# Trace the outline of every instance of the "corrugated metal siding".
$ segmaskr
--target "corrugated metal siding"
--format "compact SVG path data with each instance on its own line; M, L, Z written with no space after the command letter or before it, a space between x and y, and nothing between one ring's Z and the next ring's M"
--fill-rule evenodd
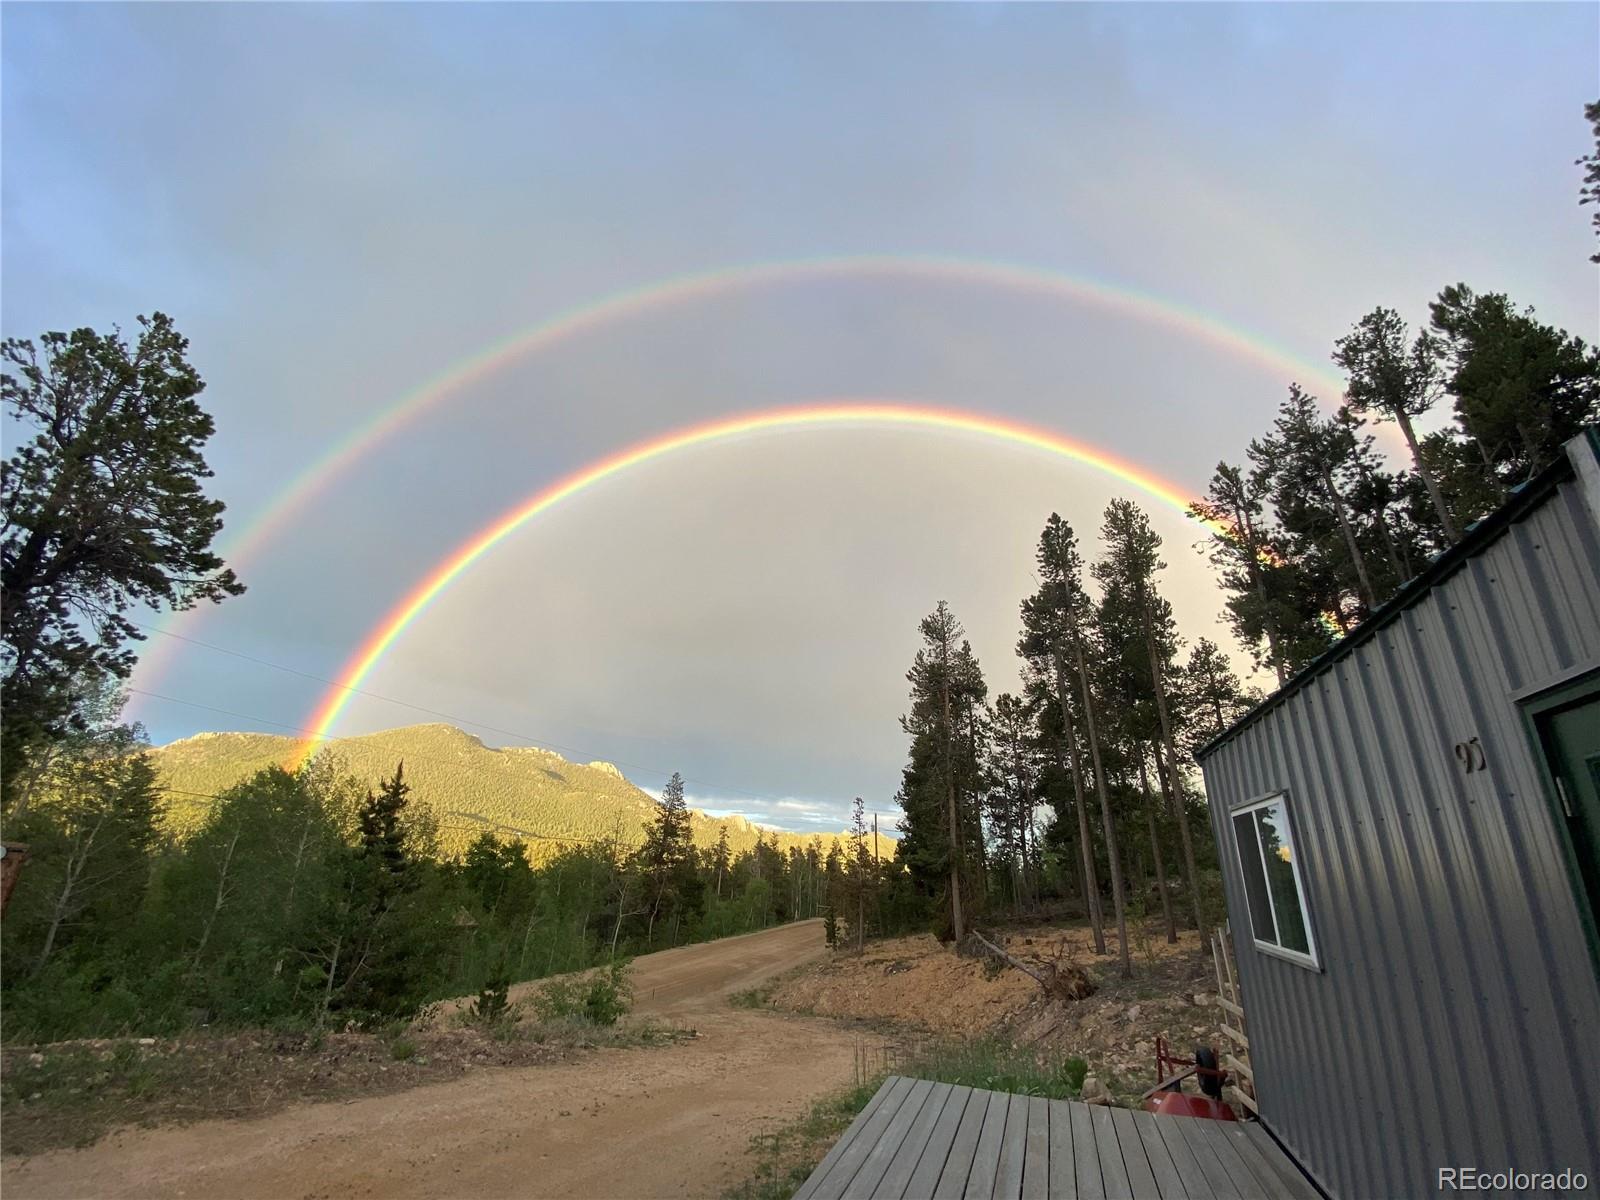
M1513 695L1600 660L1600 535L1573 480L1373 637L1214 750L1204 764L1249 1022L1260 1104L1265 1121L1333 1196L1393 1197L1435 1194L1439 1166L1534 1170L1577 1168L1600 1180L1600 995L1553 819ZM1228 808L1276 790L1285 790L1322 972L1254 951ZM1476 735L1485 750L1488 770L1465 774L1452 747Z

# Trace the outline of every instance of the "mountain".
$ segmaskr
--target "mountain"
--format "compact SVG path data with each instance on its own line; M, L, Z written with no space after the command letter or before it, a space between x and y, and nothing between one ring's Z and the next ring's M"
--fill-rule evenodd
M446 724L424 724L329 741L327 749L341 760L343 769L373 787L403 760L414 803L427 808L437 817L443 853L456 856L485 829L507 836L524 836L535 859L545 857L565 840L617 839L624 845L638 845L657 804L609 762L573 763L552 751L525 747L490 748L478 738ZM285 763L298 749L297 739L258 733L202 733L149 751L168 792L168 827L180 837L200 827L212 796L268 766ZM742 817L714 818L694 809L691 815L696 845L713 846L724 824L734 853L752 848L762 830ZM813 835L765 831L785 852L792 846L805 847ZM882 856L893 856L895 839L880 832ZM824 848L845 833L821 834Z

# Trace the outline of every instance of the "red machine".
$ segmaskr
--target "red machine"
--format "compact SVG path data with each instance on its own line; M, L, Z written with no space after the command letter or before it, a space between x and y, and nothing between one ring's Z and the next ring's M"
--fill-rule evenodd
M1143 1110L1158 1114L1236 1121L1237 1117L1231 1108L1221 1100L1222 1089L1228 1078L1228 1073L1218 1067L1216 1052L1211 1047L1196 1046L1194 1059L1179 1059L1174 1056L1165 1038L1158 1036L1156 1041L1157 1073L1158 1083L1141 1096ZM1194 1075L1202 1095L1183 1093L1182 1080Z

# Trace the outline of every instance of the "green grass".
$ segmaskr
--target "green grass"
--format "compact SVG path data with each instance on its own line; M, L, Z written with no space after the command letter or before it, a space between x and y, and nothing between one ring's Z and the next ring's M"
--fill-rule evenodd
M905 1076L1002 1092L1065 1100L1078 1096L1088 1069L1086 1061L1080 1058L1056 1059L997 1037L970 1040L932 1042L916 1049L894 1072Z

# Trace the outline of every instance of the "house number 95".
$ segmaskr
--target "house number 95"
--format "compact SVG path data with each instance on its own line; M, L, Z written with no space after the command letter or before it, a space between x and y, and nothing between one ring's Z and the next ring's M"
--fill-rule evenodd
M1456 743L1454 747L1455 756L1468 774L1486 769L1486 756L1478 738L1474 736L1468 741Z

